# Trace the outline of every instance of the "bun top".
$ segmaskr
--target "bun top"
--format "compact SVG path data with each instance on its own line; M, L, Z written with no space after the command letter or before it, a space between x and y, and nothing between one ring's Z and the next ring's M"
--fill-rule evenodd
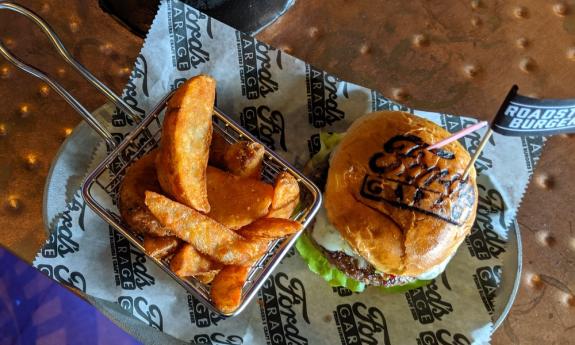
M470 230L475 218L477 203L476 173L473 167L466 180L462 182L462 174L470 159L469 154L458 141L428 152L427 147L447 137L450 133L428 120L403 112L390 112L386 111L368 114L354 122L332 155L324 196L328 219L355 251L382 272L399 275L418 276L444 261L454 253Z

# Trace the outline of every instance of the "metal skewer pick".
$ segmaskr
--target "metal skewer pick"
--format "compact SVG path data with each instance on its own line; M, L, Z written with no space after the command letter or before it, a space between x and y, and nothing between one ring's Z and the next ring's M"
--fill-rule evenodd
M489 127L486 133L482 139L475 152L464 171L462 176L462 180L466 180L469 172L485 147L487 143L493 134L492 126L493 124L493 120L489 122ZM494 118L495 120L498 116L498 115L506 110L509 103L513 97L517 94L518 88L515 84L511 89L504 100Z

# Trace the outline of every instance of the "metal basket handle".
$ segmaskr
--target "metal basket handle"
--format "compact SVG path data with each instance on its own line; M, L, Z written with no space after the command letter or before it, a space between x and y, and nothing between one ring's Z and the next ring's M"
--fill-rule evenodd
M131 107L104 84L95 77L80 63L71 55L62 43L60 39L52 29L45 21L32 11L20 5L8 2L0 2L0 10L10 10L18 13L30 19L41 28L57 51L69 65L73 67L104 96L128 115L131 119L137 123L141 120L134 112ZM45 73L34 67L24 62L12 54L3 44L0 39L0 55L4 56L9 62L26 72L44 81L70 104L97 133L106 140L111 147L115 147L116 143L108 130L76 99L65 89L58 83Z

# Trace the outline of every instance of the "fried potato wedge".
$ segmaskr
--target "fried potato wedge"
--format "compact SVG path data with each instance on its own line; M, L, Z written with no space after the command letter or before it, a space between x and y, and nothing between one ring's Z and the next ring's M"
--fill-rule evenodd
M221 270L212 270L214 271L209 271L196 274L194 277L202 283L204 284L208 284L212 282L215 277L220 271Z
M259 180L248 178L243 178L213 167L208 166L207 171L207 183L208 197L211 209L207 215L223 225L231 229L236 230L268 214L274 193L274 190L272 186Z
M205 279L211 275L211 280L215 275L214 270L216 272L222 268L222 265L214 261L207 256L199 252L191 245L186 243L176 253L170 262L170 269L177 275L181 277L187 277L194 276L203 282L202 278Z
M299 201L299 198L298 198L277 209L270 209L269 213L265 216L268 218L276 218L289 219L293 213Z
M236 264L244 264L258 255L261 245L257 242L252 243L237 234L233 231L207 216L195 210L177 202L173 201L162 195L152 192L146 192L146 196L145 203L155 217L176 236L185 241L193 245L198 251L223 264L231 265Z
M163 190L174 199L183 204L205 213L209 212L210 208L207 196L206 181L206 169L208 162L212 130L212 119L216 85L215 80L208 76L200 75L190 79L183 84L168 102L163 124L160 146L156 161L158 179Z
M276 218L261 218L256 220L252 223L244 227L238 231L238 234L247 239L277 239L295 233L301 229L301 224L292 220Z
M223 135L216 131L213 131L212 138L209 151L209 165L222 169L226 170L226 165L224 157L231 144L227 142Z
M165 236L170 234L169 230L162 226L145 205L145 191L148 190L156 192L160 192L161 188L158 182L156 173L155 162L157 151L154 150L140 158L128 168L120 186L118 207L122 218L133 232L144 235Z
M157 237L153 236L145 235L143 245L146 252L149 255L160 259L169 255L176 251L177 248L181 241L177 237L173 236Z
M275 218L289 218L293 212L299 201L300 194L299 185L294 176L287 172L282 172L277 175L274 185L274 193L269 213L266 217Z
M265 151L264 147L258 143L246 141L240 141L231 145L226 151L224 155L224 161L226 169L233 174L242 177L249 177L257 179L260 179Z
M233 265L229 266L226 266L217 274L212 282L210 293L212 301L217 308L224 313L232 313L237 309L241 302L242 289L249 273L250 265Z

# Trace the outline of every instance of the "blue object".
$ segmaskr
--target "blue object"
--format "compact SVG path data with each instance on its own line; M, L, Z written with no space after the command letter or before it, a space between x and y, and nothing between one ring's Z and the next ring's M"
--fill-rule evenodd
M4 248L0 247L0 345L55 344L93 345L100 344L141 344L113 323L92 306L61 285L42 274L34 268L12 254Z

